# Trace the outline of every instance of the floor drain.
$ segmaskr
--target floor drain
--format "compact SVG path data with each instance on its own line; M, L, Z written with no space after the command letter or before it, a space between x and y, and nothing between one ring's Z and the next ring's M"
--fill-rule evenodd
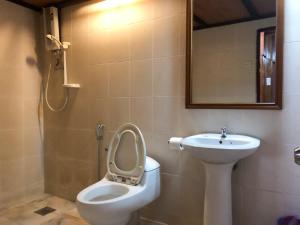
M33 212L37 214L38 214L42 216L44 216L55 211L57 209L54 209L50 207L46 207L42 208L36 211Z

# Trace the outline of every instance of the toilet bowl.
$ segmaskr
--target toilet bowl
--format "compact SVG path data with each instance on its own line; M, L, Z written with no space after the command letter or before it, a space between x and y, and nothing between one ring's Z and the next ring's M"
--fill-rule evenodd
M160 194L160 176L159 163L146 155L146 149L144 139L139 129L134 124L125 124L119 128L113 137L109 146L107 161L107 173L102 180L88 187L79 193L77 197L77 206L80 216L92 225L132 225L128 223L135 212L141 208L147 205L157 198ZM116 154L124 148L124 144L120 144L125 134L133 139L132 143L134 143L132 147L135 151L135 166L129 170L123 170L118 165L122 159L117 160Z

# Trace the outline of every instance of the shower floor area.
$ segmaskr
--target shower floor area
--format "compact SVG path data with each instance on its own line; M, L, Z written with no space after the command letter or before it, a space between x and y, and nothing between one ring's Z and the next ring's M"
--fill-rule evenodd
M76 209L75 203L66 200L61 198L45 194L36 196L32 199L6 208L0 209L0 225L89 225L81 219ZM44 213L47 215L42 215L38 214L38 212L42 214Z
M77 211L75 203L58 197L46 194L40 194L42 195L35 196L26 201L22 201L22 203L14 204L6 208L0 208L0 225L90 225L81 219ZM168 225L161 223L154 223L146 221L140 221L140 225ZM39 213L43 215L37 214Z

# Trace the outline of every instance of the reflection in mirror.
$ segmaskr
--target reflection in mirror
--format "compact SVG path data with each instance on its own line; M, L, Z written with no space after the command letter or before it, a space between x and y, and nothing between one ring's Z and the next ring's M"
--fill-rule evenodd
M276 24L276 0L192 0L193 11L191 15L193 19L192 44L192 53L190 82L191 104L245 104L268 103L275 103L276 97Z
M275 94L276 88L275 90L276 74L276 48L275 37L276 27L267 28L259 29L257 33L257 44L258 42L257 57L258 62L257 69L257 102L262 103L275 102Z

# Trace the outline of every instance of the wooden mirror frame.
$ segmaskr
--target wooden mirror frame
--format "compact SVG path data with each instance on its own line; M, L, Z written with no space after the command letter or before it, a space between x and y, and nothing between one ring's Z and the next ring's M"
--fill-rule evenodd
M278 110L282 109L282 100L283 78L283 42L284 20L284 0L277 0L276 5L276 43L276 94L274 103L262 103L232 104L222 103L218 104L214 103L193 103L192 100L191 74L192 62L192 36L193 28L192 30L193 22L193 13L192 8L193 4L193 0L187 0L187 8L186 12L187 17L186 28L186 88L186 108L193 109L255 109L274 110Z

